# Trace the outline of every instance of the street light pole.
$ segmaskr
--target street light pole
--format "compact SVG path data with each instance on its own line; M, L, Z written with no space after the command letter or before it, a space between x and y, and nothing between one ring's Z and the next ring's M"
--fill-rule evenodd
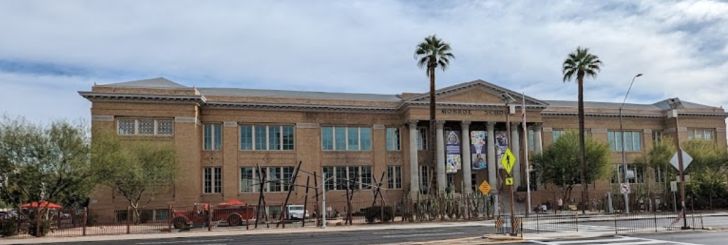
M506 94L502 94L502 98L505 102L506 108L506 149L508 150L511 142L510 119L509 115L511 111L509 102L516 102L509 94L505 93ZM514 195L513 186L511 183L510 188L510 206L511 228L511 235L516 235L514 224ZM505 155L505 152L501 153ZM510 173L508 176L510 177Z
M691 228L687 225L686 213L685 200L685 186L684 171L683 152L681 148L680 138L679 131L679 113L677 109L685 108L679 99L680 98L672 98L667 100L668 104L672 109L671 113L667 114L675 118L675 139L677 147L678 165L680 185L681 199L682 216L684 223L682 229L687 229Z
M640 73L634 76L623 101L623 102L619 108L619 117L621 141L622 169L623 167L624 175L623 183L628 185L627 168L626 164L625 143L624 131L623 129L622 114L623 108L632 86L636 78L644 75ZM624 192L625 208L625 213L629 215L629 194Z

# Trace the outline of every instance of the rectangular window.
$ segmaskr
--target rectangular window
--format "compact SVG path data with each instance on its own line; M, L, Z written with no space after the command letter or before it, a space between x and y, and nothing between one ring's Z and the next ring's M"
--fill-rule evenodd
M422 190L426 190L429 188L429 184L431 180L429 178L430 174L429 167L427 166L420 166L420 189Z
M400 189L402 188L401 177L402 173L401 172L401 166L388 166L388 175L387 173L388 179L388 189Z
M254 140L255 144L254 145L254 149L265 150L267 150L267 128L264 126L259 126L255 127L254 125Z
M281 130L279 126L268 126L268 150L280 150L281 148Z
M171 136L173 133L173 121L168 119L117 119L117 131L119 135L154 135Z
M326 190L335 190L336 185L333 177L335 177L334 172L334 167L324 167L323 170L324 176L326 180L325 186Z
M293 179L294 167L282 167L283 177L283 182L282 180L283 187L283 191L287 191L289 190L289 186L293 181Z
M330 127L322 127L321 135L322 139L322 150L327 151L366 151L371 150L371 128L359 127Z
M666 178L666 169L660 168L662 167L656 167L658 168L654 168L655 172L656 179L655 177L655 182L660 183L664 183Z
M638 131L624 131L624 150L628 152L637 152L641 151L641 144L642 142L641 137L642 133ZM610 145L611 151L618 152L622 151L622 132L618 131L608 131L608 140Z
M243 150L253 150L253 126L251 125L242 125L239 127L240 133L240 149Z
M289 125L287 126L282 126L282 138L283 150L294 150L294 127Z
M243 193L257 192L259 187L256 188L256 182L255 175L256 177L255 170L257 168L249 167L242 167L241 169L240 180L240 192Z
M339 190L345 190L348 185L347 167L335 167L336 173L335 172L335 177L336 189Z
M348 182L349 188L353 190L355 189L359 189L361 181L360 178L360 168L358 167L348 167Z
M210 151L217 151L221 150L222 140L222 124L204 124L204 132L203 138L204 142L203 146L203 150Z
M203 193L208 194L217 193L221 193L222 174L221 167L208 167L203 169Z
M268 170L268 187L269 185L268 191L273 192L278 192L282 191L281 185L282 187L281 174L281 168L277 167L269 167Z
M398 128L387 128L386 135L386 140L387 142L386 147L387 151L400 151L400 129Z
M154 209L155 221L165 221L169 220L170 215L169 214L169 209L156 209L155 211Z
M371 166L362 166L361 169L361 189L371 189L372 187L372 173Z
M535 140L534 135L535 133L533 129L529 129L528 132L528 141L529 151L534 151L535 149Z
M689 140L694 139L698 139L712 141L714 140L715 130L713 129L703 129L691 128L689 129L688 130L688 138Z
M425 127L418 127L417 142L417 148L419 151L426 150L427 150L427 141L428 129Z
M555 130L555 128L552 132L553 143L554 142L556 142L561 135L567 131L559 130Z

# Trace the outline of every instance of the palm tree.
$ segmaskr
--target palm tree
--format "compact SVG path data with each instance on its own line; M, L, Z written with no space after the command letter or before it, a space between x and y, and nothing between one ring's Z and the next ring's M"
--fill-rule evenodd
M588 192L587 167L585 163L585 149L584 126L584 112L583 83L585 75L595 79L603 63L600 61L598 56L589 53L589 48L585 48L577 47L575 51L569 54L567 58L563 63L562 67L563 71L563 83L572 80L575 76L578 83L578 110L579 132L579 140L580 152L579 156L580 166L582 166L582 184L583 188L582 199L582 212L585 213L586 208L586 203L588 203Z
M437 166L435 143L436 135L435 127L436 121L435 78L435 71L438 66L444 71L449 65L450 59L454 59L455 57L451 52L451 48L449 44L436 37L436 35L432 35L425 38L424 41L418 44L415 51L415 58L418 60L417 65L421 68L426 68L427 75L430 79L430 123L429 121L430 138L428 146L429 147L430 157L434 164L432 165Z

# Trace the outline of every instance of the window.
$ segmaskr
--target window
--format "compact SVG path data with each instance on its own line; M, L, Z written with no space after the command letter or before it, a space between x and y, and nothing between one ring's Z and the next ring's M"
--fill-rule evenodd
M388 179L388 189L402 189L402 179L401 166L388 166L388 175L387 173Z
M257 183L260 181L255 179L256 173L255 175L256 168L250 167L242 167L241 169L240 180L240 192L243 193L257 192L259 187L257 187Z
M688 139L700 139L704 140L713 141L714 140L715 130L713 129L695 129L692 128L688 129Z
M427 166L420 166L420 189L423 190L427 190L429 187L429 183L431 180L429 179L430 173L429 167Z
M427 141L428 129L425 127L418 127L417 142L417 149L421 151L423 150L427 150Z
M344 190L348 187L353 190L356 189L371 189L372 177L371 166L352 166L348 167L342 166L336 167L324 167L323 170L327 180L325 184L327 190Z
M571 130L555 129L552 132L553 141L551 142L556 142L560 136ZM587 130L585 130L584 133L586 138L590 137L590 132ZM578 130L572 130L575 131L578 135Z
M292 183L293 179L292 180L293 177L294 167L282 167L283 179L282 177L283 191L289 191L289 185Z
M366 151L371 150L372 139L371 136L371 128L361 127L322 127L322 131L321 135L322 139L322 150L327 151Z
M118 135L150 135L171 136L173 133L173 121L170 119L119 119L117 122Z
M280 168L276 167L269 167L268 170L268 175L267 179L268 189L269 192L278 192L282 191L281 170Z
M662 169L661 167L656 167L658 168L654 168L655 172L655 182L658 183L664 183L666 179L667 172L666 169Z
M644 167L631 165L628 164L627 167L628 172L627 173L627 178L629 183L645 183L644 172ZM619 168L618 174L620 174L619 179L620 177L623 182L625 177L622 165L619 165L618 170Z
M387 151L399 151L401 150L400 141L400 129L398 128L387 128L386 135L386 140L387 142L386 147Z
M662 132L660 131L653 131L652 133L653 145L661 141L662 139Z
M535 149L535 140L534 135L535 133L533 129L529 129L528 132L528 141L529 151L534 151Z
M289 187L287 186L291 183L295 167L273 167L261 168L262 174L259 176L257 168L253 167L241 167L240 192L243 193L251 193L259 192L260 188L259 184L263 181L260 176L264 175L266 178L263 184L263 192L283 192L288 191Z
M257 150L261 151L270 150L294 150L294 135L293 126L287 125L284 126L274 125L269 126L265 125L240 125L240 150Z
M169 210L170 209L155 209L154 212L155 221L165 221L170 219Z
M217 151L221 150L222 140L222 124L204 124L204 133L203 137L204 139L203 150L210 151Z
M637 152L641 151L641 132L637 131L624 131L624 150L630 152ZM608 131L608 139L611 150L617 152L622 151L622 133L619 131Z
M203 193L208 194L217 193L221 193L221 187L222 180L221 167L208 167L204 168L203 175Z

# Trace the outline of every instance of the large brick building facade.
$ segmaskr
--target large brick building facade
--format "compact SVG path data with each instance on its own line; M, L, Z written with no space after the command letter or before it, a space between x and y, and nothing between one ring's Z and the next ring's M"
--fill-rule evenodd
M428 155L429 93L407 93L388 95L187 87L162 78L93 86L91 90L79 94L92 102L92 126L115 129L123 138L166 141L175 146L182 175L168 193L157 195L152 204L159 205L205 202L215 203L231 199L238 199L251 203L258 201L258 165L262 168L268 180L289 179L300 160L302 168L296 184L306 186L306 177L324 172L334 178L327 184L329 203L344 211L344 192L338 184L355 178L356 188L367 189L377 181L383 183L385 200L396 201L409 192L443 190L451 183L457 193L474 189L484 180L496 184L496 162L502 150L506 126L506 112L510 111L511 149L518 159L513 171L516 186L525 186L525 169L521 162L525 145L533 153L549 146L564 130L577 130L577 103L573 101L546 101L526 96L527 135L521 127L522 94L481 80L472 81L437 90L437 165L433 164ZM628 164L646 151L660 135L673 136L677 133L681 139L700 138L711 140L722 147L726 145L726 114L723 109L683 101L684 109L678 109L680 125L676 127L671 108L666 100L650 104L625 104L623 111L626 156ZM590 137L610 144L616 174L621 162L621 143L619 131L619 103L585 102L586 118L585 127ZM107 188L99 187L93 194L93 206L109 208L127 206L125 200ZM285 198L288 186L274 182L265 184L266 201L270 204L281 204ZM614 186L608 179L594 185L593 195L601 195ZM644 173L648 170L629 167L635 177L629 181L638 185L645 182ZM304 189L296 187L290 203L302 204ZM373 195L363 192L354 197L354 203L371 202ZM514 108L507 108L502 97L505 93L515 99ZM534 203L544 199L541 186L535 186ZM461 163L459 169L450 162ZM456 169L455 174L444 173Z

